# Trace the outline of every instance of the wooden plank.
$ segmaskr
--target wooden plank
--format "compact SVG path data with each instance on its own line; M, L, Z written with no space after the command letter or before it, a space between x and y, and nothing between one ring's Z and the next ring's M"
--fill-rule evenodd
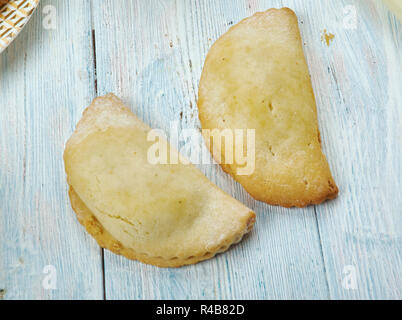
M258 215L256 229L244 242L217 258L197 265L175 270L154 268L105 252L105 283L107 299L202 298L211 299L234 298L343 298L401 298L401 229L401 128L401 23L391 16L380 1L235 0L222 2L209 0L123 1L104 0L96 2L93 13L97 47L97 64L99 95L111 91L122 97L145 122L168 132L171 121L178 121L181 128L199 128L196 104L198 82L206 53L211 44L234 23L256 12L272 7L290 6L298 14L307 57L317 98L323 145L341 192L338 200L304 210L275 208L255 201L216 166L200 166L204 173L220 187L256 211ZM77 222L68 202L62 159L63 148L82 112L95 95L91 26L90 2L58 0L55 4L58 18L56 30L44 30L42 24L44 1L27 28L0 58L0 290L0 299L32 298L37 299L97 299L103 297L102 260L99 247ZM53 265L57 273L57 290L47 290L42 286L44 267ZM320 40L324 28L336 35L329 47ZM343 287L342 282L356 270L356 289ZM352 10L356 9L358 20L357 29L345 27Z
M332 1L318 9L323 15L314 17L314 30L326 28L335 34L335 39L329 48L321 44L317 36L307 48L320 110L320 120L325 150L328 156L341 191L339 198L335 201L316 207L331 297L335 299L402 299L402 293L402 222L401 218L402 198L401 148L402 142L402 55L402 25L388 11L380 1L354 1L353 5L357 14L358 22L356 30L345 28L342 22L343 8L350 5L350 1ZM351 278L356 275L355 287ZM343 283L349 279L349 286ZM323 50L317 51L320 46Z
M75 1L59 0L50 2L56 8L57 16L56 30L45 30L41 24L46 15L41 12L48 1L43 1L27 27L11 46L0 57L0 250L0 279L1 299L103 299L102 259L100 249L79 224L69 204L62 158L65 140L70 136L84 108L94 97L93 51L91 41L91 21L89 1ZM55 289L48 289L53 283L43 282L54 270L56 277Z
M96 33L96 52L99 95L114 91L146 122L153 127L161 128L167 132L171 121L179 121L181 128L199 128L196 104L198 81L207 51L211 44L234 23L255 12L273 6L281 7L284 1L155 1L121 1L103 0L100 5L93 8L94 26ZM107 299L207 299L328 298L328 292L314 208L291 210L273 207L254 201L242 188L216 166L201 166L202 171L220 187L259 213L257 224L251 236L230 251L210 261L179 269L161 269L124 259L105 251L105 282ZM304 2L295 2L299 8L304 8Z

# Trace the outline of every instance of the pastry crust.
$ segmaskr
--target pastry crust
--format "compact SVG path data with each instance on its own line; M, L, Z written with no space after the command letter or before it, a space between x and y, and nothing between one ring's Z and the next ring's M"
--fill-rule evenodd
M241 166L235 164L225 164L225 154L224 149L214 146L210 139L204 139L215 159L222 159L221 165L225 172L231 175L255 198L269 204L287 207L304 207L311 204L317 204L337 196L338 190L329 168L326 158L322 152L315 99L304 53L296 15L290 8L283 8L257 13L234 26L215 43L208 53L200 81L198 107L200 121L203 129L256 129L255 154L255 171L250 175L237 175L238 170Z
M112 94L97 98L85 112L74 133L67 143L64 158L69 190L70 201L79 221L96 240L100 246L125 257L161 267L177 267L195 263L211 258L218 253L225 251L233 244L239 242L245 234L251 230L255 221L255 213L214 185L197 169L192 165L151 165L147 159L147 151L152 143L147 141L147 134L150 128L141 121ZM178 152L171 147L171 152Z
M91 234L101 247L111 251L116 254L121 255L131 260L138 260L144 263L154 265L160 267L180 267L186 265L194 264L214 257L216 254L221 253L229 249L230 246L236 244L242 240L243 236L250 232L252 229L255 221L255 217L251 216L242 229L243 231L233 235L221 242L219 246L198 253L188 257L171 257L167 258L160 256L157 257L151 256L144 252L136 252L133 248L128 248L123 245L106 230L104 228L75 192L73 188L70 185L69 194L70 202L79 222L83 225L88 233Z

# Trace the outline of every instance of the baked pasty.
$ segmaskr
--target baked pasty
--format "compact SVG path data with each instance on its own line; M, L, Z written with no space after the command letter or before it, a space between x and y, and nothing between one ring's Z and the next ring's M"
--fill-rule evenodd
M220 159L222 168L236 179L254 198L270 204L288 207L302 207L336 197L338 190L330 171L326 158L322 152L315 99L303 50L297 18L294 12L287 8L271 9L248 18L233 27L214 44L208 53L200 81L198 107L202 129L255 129L255 171L249 175L239 175L237 170L240 166L236 163L225 164L225 151L217 146L213 146L214 142L207 139L206 143L216 159Z
M225 193L213 184L197 169L192 165L176 164L151 164L148 157L149 150L154 143L147 140L147 135L151 129L136 117L116 96L111 94L98 98L87 108L74 133L67 143L64 155L65 168L70 189L69 193L72 206L79 220L90 234L98 241L99 245L125 257L162 267L176 267L195 263L212 257L219 252L225 251L252 229L255 219L255 214L242 204ZM167 144L170 153L178 156L178 152Z

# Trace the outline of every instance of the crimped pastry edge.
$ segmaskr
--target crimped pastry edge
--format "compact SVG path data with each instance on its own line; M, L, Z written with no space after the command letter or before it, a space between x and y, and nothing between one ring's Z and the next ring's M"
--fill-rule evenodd
M80 224L84 226L87 232L96 240L100 247L104 248L116 254L121 255L131 260L137 260L141 262L159 267L166 268L170 267L175 268L193 264L212 258L217 254L227 251L231 246L240 242L246 234L248 234L252 229L254 225L256 216L254 212L250 210L250 217L247 219L242 231L226 239L214 248L196 253L189 257L175 257L171 258L157 257L150 256L145 253L140 253L136 252L131 248L126 248L107 231L79 197L71 185L69 187L69 196L72 207Z
M255 200L263 202L273 206L280 206L286 208L305 208L312 205L318 205L328 201L336 199L339 193L339 189L336 184L332 176L328 180L328 188L323 192L315 194L307 198L296 200L283 201L279 201L262 193L258 194L247 185L243 185L235 175L232 175L229 166L223 164L219 164L224 172L229 175L245 189ZM212 156L216 162L219 162L219 156L215 154L207 141L209 139L204 139L205 144L210 151Z

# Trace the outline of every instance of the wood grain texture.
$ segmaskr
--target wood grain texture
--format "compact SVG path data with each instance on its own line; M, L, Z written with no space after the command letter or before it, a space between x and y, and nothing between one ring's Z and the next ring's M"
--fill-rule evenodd
M402 299L402 193L401 177L402 150L402 24L391 15L380 0L282 0L150 0L63 0L51 1L41 0L41 6L25 30L0 58L0 289L5 289L4 299L64 299L121 299L358 299ZM159 269L104 252L104 268L100 249L77 222L68 202L62 159L63 148L82 112L96 94L114 93L120 96L138 116L151 126L168 132L171 121L178 121L180 128L199 128L196 102L199 79L206 54L213 42L233 24L255 12L287 5L297 13L317 101L323 147L340 190L338 200L305 209L284 209L257 202L216 165L199 167L217 185L258 213L255 230L241 243L215 259L180 269ZM49 3L57 8L57 30L42 29L42 8ZM43 266L55 265L57 273L57 290L43 290ZM348 265L356 270L356 289L346 288L341 283L348 275ZM329 47L320 39L324 29L336 35ZM348 28L350 9L356 9L357 28ZM91 27L96 45L93 51ZM94 77L95 52L97 81Z
M402 228L402 173L401 169L402 157L401 149L402 143L402 53L401 48L402 32L401 25L391 15L382 3L377 1L355 1L359 24L356 30L347 30L334 19L323 20L328 30L336 34L336 39L330 47L320 54L314 53L312 47L319 46L318 42L309 47L310 65L317 65L312 74L316 87L318 105L326 112L320 112L320 121L324 139L324 147L327 153L341 192L337 201L316 207L325 263L327 271L331 299L400 299L402 295L402 240L401 236ZM347 290L341 285L344 269L348 265L355 267L357 279L356 290ZM339 12L339 6L346 6L350 1L336 1L320 10L326 16L330 16L331 12Z
M0 289L4 290L2 295L4 299L86 299L103 297L101 250L78 223L68 201L62 157L65 141L70 135L82 111L94 96L93 64L91 38L91 24L89 3L85 1L43 1L27 27L11 46L0 57ZM57 30L45 30L42 26L42 9L49 3L57 5ZM48 290L42 284L49 272L44 268L52 264L56 273L56 290Z

